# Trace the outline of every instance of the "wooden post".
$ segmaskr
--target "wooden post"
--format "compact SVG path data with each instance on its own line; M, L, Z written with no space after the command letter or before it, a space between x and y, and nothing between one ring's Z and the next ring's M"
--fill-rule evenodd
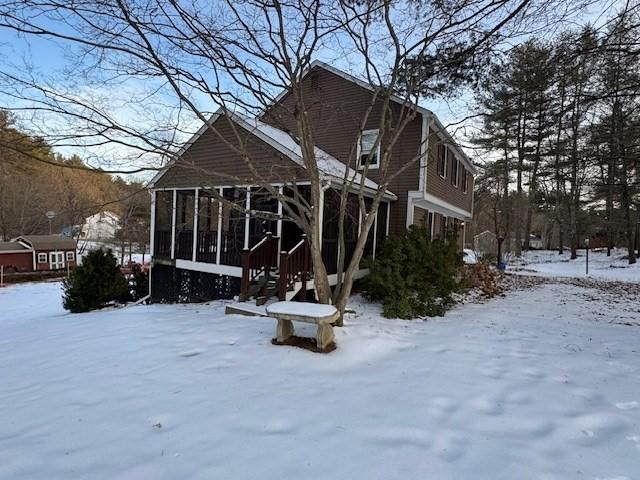
M278 296L280 301L285 301L288 283L288 253L285 251L281 251L280 256L280 270L279 287L279 291Z

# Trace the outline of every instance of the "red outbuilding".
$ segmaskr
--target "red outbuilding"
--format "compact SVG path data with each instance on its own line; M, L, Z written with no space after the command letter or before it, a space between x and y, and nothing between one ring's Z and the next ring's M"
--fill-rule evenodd
M0 242L0 263L3 267L5 273L18 272L47 271L62 270L75 267L77 263L76 250L76 241L69 237L58 235L22 235L9 242Z

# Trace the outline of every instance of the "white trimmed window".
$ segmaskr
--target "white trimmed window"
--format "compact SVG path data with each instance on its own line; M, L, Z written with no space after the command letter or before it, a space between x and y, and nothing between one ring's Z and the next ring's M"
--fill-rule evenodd
M439 143L437 149L437 172L442 178L446 178L447 164L447 147L443 143Z
M47 254L45 253L38 253L37 260L38 258L38 263L47 263Z
M366 130L362 132L358 145L358 162L359 168L364 168L367 164L369 168L378 168L379 164L380 150L380 141L376 145L379 135L379 130Z
M66 260L69 261L74 261L75 256L73 251L67 251L66 254Z
M454 157L452 160L451 165L452 163L451 170L451 182L453 186L457 187L459 183L459 160Z
M468 173L466 169L467 168L463 168L463 193L465 193L466 194L468 190Z

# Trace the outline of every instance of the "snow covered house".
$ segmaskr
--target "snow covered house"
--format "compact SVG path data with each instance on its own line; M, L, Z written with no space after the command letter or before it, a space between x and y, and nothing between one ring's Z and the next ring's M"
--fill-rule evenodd
M22 235L9 242L0 242L0 263L3 267L5 272L24 272L64 270L68 267L76 267L76 241L70 238L62 235Z
M93 241L110 241L114 239L120 220L118 215L109 211L102 211L86 218L84 223L80 231L80 238Z
M261 117L254 118L218 111L209 121L218 134L205 125L180 149L178 160L156 176L149 185L152 194L151 243L152 254L151 295L155 301L199 301L238 295L246 297L260 262L269 263L261 267L274 269L275 289L281 298L292 299L302 288L301 276L309 264L302 261L300 251L308 247L299 226L283 217L283 206L261 186L266 182L288 195L287 185L295 184L299 193L310 183L298 142L287 132L296 131L294 114L295 100L287 89ZM415 114L394 145L389 169L404 170L389 182L365 247L365 256L373 254L389 234L397 233L412 225L426 226L434 237L456 228L464 241L465 222L472 218L475 168L432 111L416 105L408 105L397 99L391 105L394 115L409 107ZM359 138L356 169L349 168L348 177L357 186L363 178L363 163L370 162L364 181L366 195L373 196L382 177L378 164L379 151L374 151L382 109L377 107L371 115L366 112L375 95L371 85L322 62L314 62L304 74L302 84L306 95L321 179L326 188L322 193L322 256L332 283L337 281L339 188L344 184L345 168L355 139ZM346 264L355 246L360 219L358 202L349 202L350 213L346 221ZM250 153L254 169L249 167L237 150L241 147ZM220 197L245 209L230 208ZM244 211L267 213L259 216ZM313 286L312 275L307 287ZM359 277L368 273L361 269ZM383 134L381 142L389 141Z

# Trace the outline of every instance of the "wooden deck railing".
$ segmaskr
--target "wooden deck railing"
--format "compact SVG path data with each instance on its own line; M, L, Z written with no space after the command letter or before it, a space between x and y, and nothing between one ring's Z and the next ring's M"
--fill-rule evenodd
M311 273L311 261L309 243L306 235L302 235L300 242L288 251L282 251L280 254L280 270L279 289L278 296L281 301L286 300L286 292L299 281L302 282L302 288L301 295L304 300L306 297L306 285Z
M268 277L272 268L277 265L278 237L274 237L269 231L262 240L252 248L243 250L242 255L242 273L240 295L240 301L246 301L249 296L249 288L252 282L256 281L262 274Z

